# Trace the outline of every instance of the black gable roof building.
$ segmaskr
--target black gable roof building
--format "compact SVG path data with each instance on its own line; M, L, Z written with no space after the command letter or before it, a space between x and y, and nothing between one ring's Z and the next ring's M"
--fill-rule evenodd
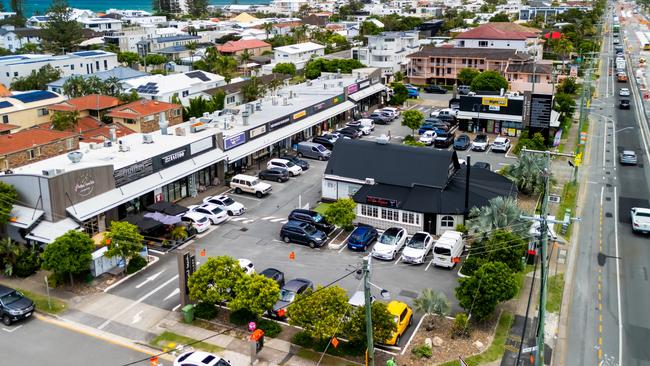
M468 168L464 165L460 165L455 151L440 150L395 144L381 144L371 141L357 141L340 138L336 143L331 157L327 165L322 184L322 200L329 201L351 197L357 204L357 221L383 229L395 226L404 227L410 233L426 231L438 236L464 222L466 189ZM508 179L494 172L479 168L470 168L468 207L478 207L486 205L490 199L500 196L516 196L517 191L516 185Z

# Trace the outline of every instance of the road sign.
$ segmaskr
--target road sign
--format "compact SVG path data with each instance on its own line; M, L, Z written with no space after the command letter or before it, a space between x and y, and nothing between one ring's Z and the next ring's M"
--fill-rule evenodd
M537 348L537 346L533 346L531 347L523 348L522 351L522 353L530 353L536 351L537 351L538 346Z

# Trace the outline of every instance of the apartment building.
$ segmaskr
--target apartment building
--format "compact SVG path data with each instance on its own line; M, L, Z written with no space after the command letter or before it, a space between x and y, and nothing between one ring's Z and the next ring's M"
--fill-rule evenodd
M515 23L505 22L490 22L461 33L456 36L454 40L455 46L461 48L511 49L521 52L525 52L536 56L538 60L541 60L543 53L543 42L537 38L541 32L536 29L525 27Z
M118 31L106 32L104 36L104 42L119 47L120 51L138 52L138 42L149 39L155 39L165 37L172 37L185 34L179 29L170 27L160 28L151 25L141 26L136 25L134 26L124 27Z
M382 69L382 75L388 82L393 74L404 69L408 61L406 57L411 54L419 50L419 36L418 32L382 32L381 34L368 36L368 45L365 47L352 48L352 58L356 59L369 67L375 67Z
M92 17L90 18L82 18L77 20L84 28L93 30L99 32L114 31L118 31L122 29L122 21L118 19L108 18L102 18Z
M549 19L550 19L571 9L575 9L581 11L591 11L593 7L587 6L542 6L538 7L528 6L521 6L519 10L519 21L528 21L533 19L537 17L543 17L545 23Z
M504 75L509 83L509 90L517 92L532 91L534 86L535 93L552 94L554 89L553 82L553 66L550 64L526 62L524 63L510 63L505 70Z

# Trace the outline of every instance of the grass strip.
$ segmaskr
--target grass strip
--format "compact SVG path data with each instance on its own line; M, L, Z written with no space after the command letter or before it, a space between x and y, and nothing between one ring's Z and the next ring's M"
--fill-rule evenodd
M548 287L548 296L547 300L546 307L547 312L552 312L556 313L560 311L564 286L564 274L558 274L554 276L549 276L547 285Z
M43 312L51 314L58 314L64 311L67 307L67 303L64 301L50 296L50 300L49 304L47 296L46 296L25 290L18 288L17 290L33 301L37 310Z

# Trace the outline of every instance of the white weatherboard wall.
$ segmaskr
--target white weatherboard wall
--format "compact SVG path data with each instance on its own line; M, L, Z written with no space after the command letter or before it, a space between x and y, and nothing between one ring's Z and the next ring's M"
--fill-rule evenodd
M436 232L435 234L439 236L441 235L446 231L451 230L455 230L457 224L464 224L464 219L463 215L454 215L438 214L436 218ZM442 218L446 216L451 216L454 220L454 222L452 226L448 227L442 227Z

